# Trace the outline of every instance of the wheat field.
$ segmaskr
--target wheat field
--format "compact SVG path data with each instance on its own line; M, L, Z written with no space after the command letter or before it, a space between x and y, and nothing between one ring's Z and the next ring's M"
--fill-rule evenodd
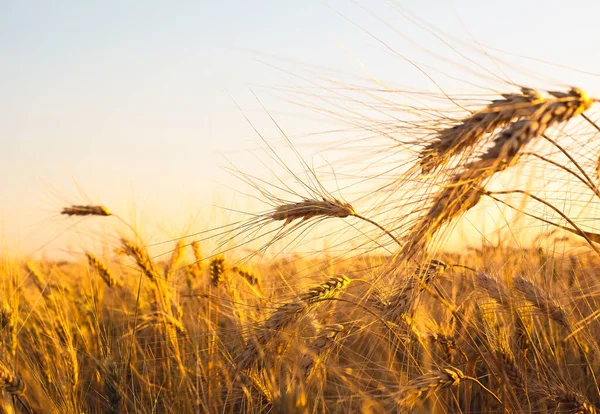
M136 224L112 212L112 205L82 203L62 206L55 212L66 226L87 222L111 232L92 247L82 243L81 251L66 260L43 255L22 256L0 255L0 412L15 413L600 413L600 233L597 224L600 202L599 98L578 86L545 85L537 78L527 85L496 78L467 58L459 62L481 76L448 79L471 89L449 88L436 84L429 89L395 90L377 79L345 79L325 74L315 89L276 89L308 109L343 122L351 139L334 145L346 151L332 163L309 160L267 107L262 107L279 137L275 145L243 113L268 157L270 176L258 176L239 165L226 168L262 206L253 211L234 209L230 222L206 224L209 229L158 242L148 242Z
M419 142L393 193L397 196L409 181L434 182L419 200L423 207L413 209L411 219L359 213L352 204L330 194L314 173L309 181L295 177L308 191L294 200L281 198L265 188L262 193L272 208L205 238L184 237L175 242L168 256L153 257L137 231L103 205L73 205L62 208L64 219L118 220L123 230L107 258L87 250L79 261L3 260L1 267L1 318L3 411L10 412L271 412L275 413L346 412L459 412L463 413L526 412L596 413L600 403L597 376L600 372L599 311L599 234L582 229L579 219L554 200L520 188L486 189L495 177L535 158L572 177L594 198L600 196L590 166L576 160L571 148L560 146L560 127L581 118L596 127L585 114L596 101L578 88L545 94L523 87L520 92L508 93ZM504 205L546 226L530 247L487 243L455 253L436 248L435 241L452 232L452 223L485 200ZM326 220L334 229L351 221L364 224L362 233L368 236L367 248L347 248L346 255L333 248L329 259L289 253L257 260L256 253L236 257L234 252L260 231L270 235L261 252L299 233L309 234ZM517 195L533 200L546 209L529 209L506 195ZM525 146L545 139L549 153L526 153ZM214 253L203 255L203 242L220 239ZM259 181L248 179L258 189Z

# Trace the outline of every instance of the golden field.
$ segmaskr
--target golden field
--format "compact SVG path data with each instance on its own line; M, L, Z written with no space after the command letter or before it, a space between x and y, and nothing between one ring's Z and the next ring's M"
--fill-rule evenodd
M346 160L355 169L353 177L341 162L326 173L304 160L286 135L280 132L300 167L295 168L267 143L267 154L284 173L262 178L231 169L268 207L262 212L245 212L244 218L192 235L160 243L169 255L151 253L158 243L147 243L130 224L102 205L69 205L60 212L68 222L116 223L121 227L106 241L103 255L91 248L69 261L3 258L0 266L1 324L0 382L3 389L3 412L110 413L318 413L323 412L596 413L600 406L600 363L599 288L600 236L596 229L599 173L597 147L598 129L592 107L599 101L577 87L546 91L505 85L509 91L476 96L430 93L391 124L365 117L373 136L391 138L388 147L374 147L364 138L359 156L377 155L367 168ZM471 234L481 234L480 244L464 242L444 250L462 222L471 222ZM361 186L346 185L346 179L377 184L364 193ZM314 254L303 252L310 245Z
M439 265L428 270L407 267L396 277L370 282L390 257L367 256L337 265L329 262L289 258L245 270L219 258L195 263L192 251L180 251L164 264L145 261L143 248L138 266L122 258L104 268L102 263L2 263L2 326L4 411L20 412L407 412L594 412L599 397L594 375L598 375L598 258L595 254L551 255L544 251L491 247L462 254L439 256L449 266L442 273ZM426 286L411 284L409 274L436 278ZM481 269L477 274L458 265Z

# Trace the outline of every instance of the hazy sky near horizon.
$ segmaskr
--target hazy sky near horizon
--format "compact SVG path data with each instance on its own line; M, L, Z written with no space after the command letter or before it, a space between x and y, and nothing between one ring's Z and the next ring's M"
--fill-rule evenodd
M281 85L293 77L264 62L282 62L289 59L311 65L361 73L360 61L379 78L430 88L426 80L362 29L367 29L404 54L402 37L373 17L375 13L397 30L435 50L443 46L440 41L423 35L394 8L394 4L404 7L446 33L468 40L470 36L486 45L592 72L598 71L600 61L593 47L600 34L600 3L592 0L575 2L506 0L501 3L472 0L438 1L387 1L240 0L167 2L163 1L0 1L0 199L0 232L6 246L27 252L49 241L66 222L56 215L62 204L101 202L126 215L132 205L175 234L191 223L189 218L198 212L214 211L213 205L233 197L225 191L232 178L219 168L231 157L241 169L253 171L252 159L240 157L240 150L255 148L258 139L236 105L252 118L261 112L250 90L254 90L274 115L293 112L293 105L273 99L256 85ZM579 86L600 94L599 78L547 67L547 73L567 84L582 82ZM312 124L289 117L284 126L292 134L298 129L310 130ZM58 228L39 235L36 229L59 222Z

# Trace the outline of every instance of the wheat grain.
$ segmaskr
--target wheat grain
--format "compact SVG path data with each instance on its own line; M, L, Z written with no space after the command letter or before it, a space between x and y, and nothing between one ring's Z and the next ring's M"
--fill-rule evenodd
M309 289L306 293L300 294L295 301L286 303L277 308L273 314L260 326L255 338L247 343L240 355L238 365L241 369L245 369L256 360L255 359L265 346L282 330L286 328L295 322L313 306L323 300L332 298L341 292L350 283L350 279L344 276L338 276L332 278L320 285Z

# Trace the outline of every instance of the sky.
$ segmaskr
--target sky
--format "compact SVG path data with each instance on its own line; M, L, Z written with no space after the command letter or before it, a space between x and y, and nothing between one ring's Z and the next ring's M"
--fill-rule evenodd
M104 203L127 218L135 211L148 223L153 240L160 240L202 227L219 214L215 206L239 199L239 194L228 190L235 180L222 168L230 163L252 173L258 163L248 155L262 143L244 116L248 116L259 131L271 131L261 104L280 121L290 135L321 129L315 118L294 116L297 106L268 88L294 83L307 67L373 76L399 84L432 89L429 81L401 56L420 56L419 45L448 55L442 42L411 23L398 10L408 10L447 34L495 48L592 72L599 70L599 55L593 48L600 34L600 3L591 0L575 2L506 0L501 3L475 0L369 1L258 0L190 1L0 1L0 232L4 249L29 254L47 246L61 247L61 237L70 224L56 214L64 204ZM575 84L600 93L598 77L560 69L554 66L540 65L535 69L565 84Z

